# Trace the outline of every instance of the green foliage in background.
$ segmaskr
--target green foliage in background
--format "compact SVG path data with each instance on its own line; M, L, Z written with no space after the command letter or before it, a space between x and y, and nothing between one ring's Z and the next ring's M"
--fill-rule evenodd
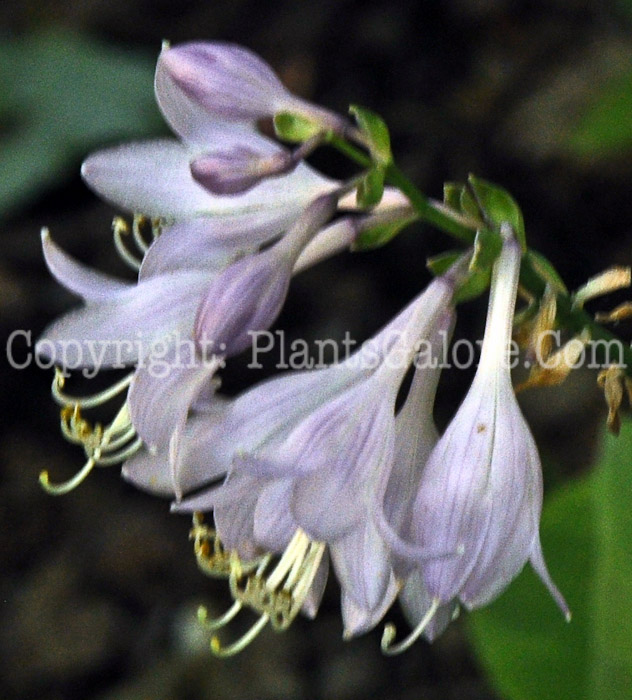
M92 148L110 142L155 134L164 129L153 96L153 77L156 56L128 51L99 43L92 38L61 30L56 30L0 41L0 217L14 211L47 188L63 180L76 170L79 161Z
M632 84L632 71L613 79L595 91L594 100L589 103L577 121L576 126L568 133L567 146L570 151L581 158L603 158L616 157L623 152L629 154L632 150Z
M543 514L541 530L544 551L553 577L565 595L573 613L573 621L567 625L542 585L531 570L526 570L494 604L471 615L469 628L479 659L502 697L508 700L620 700L632 698L632 560L629 553L632 542L632 421L623 424L619 438L604 435L601 457L590 475L560 489L547 500Z

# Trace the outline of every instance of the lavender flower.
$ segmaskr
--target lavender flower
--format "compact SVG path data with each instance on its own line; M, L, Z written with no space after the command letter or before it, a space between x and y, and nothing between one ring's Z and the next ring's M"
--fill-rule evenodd
M286 89L268 65L257 56L243 47L221 42L190 42L172 48L165 44L159 59L156 77L156 90L161 108L169 121L171 114L178 111L172 106L182 104L183 96L198 110L204 110L208 116L221 120L252 123L264 117L271 117L281 112L296 114L320 127L339 130L347 123L337 115L293 95Z
M401 643L391 646L395 631L390 624L385 630L382 647L386 653L396 653L408 648L438 614L437 630L446 625L457 600L469 609L483 606L498 596L529 560L565 614L569 615L566 603L551 580L544 562L538 532L542 500L542 478L537 449L514 396L510 378L509 347L521 256L520 246L507 231L501 254L494 267L489 309L480 363L471 388L453 420L431 453L421 475L408 534L421 553L434 548L462 555L415 563L424 586L416 600L409 594L408 605L416 611L418 625L413 633ZM399 546L393 541L392 546L398 555L415 559L413 546Z
M303 533L309 541L328 545L336 572L341 584L346 637L357 634L375 625L398 592L390 564L388 551L371 519L379 484L387 478L392 464L395 434L395 401L402 379L412 360L417 340L431 334L451 299L454 282L448 278L439 278L397 319L401 332L380 357L368 376L347 366L345 373L351 381L337 386L330 398L299 415L295 406L290 420L285 413L288 395L282 393L273 404L284 420L271 421L270 413L257 405L257 420L266 419L264 432L247 453L242 450L230 466L228 477L222 486L182 502L175 509L189 511L214 509L217 532L226 547L253 556L259 546L273 552L282 552L296 532ZM253 435L259 431L242 422L243 435ZM313 372L312 377L322 385L324 378ZM304 374L298 383L311 381L310 374ZM249 411L253 412L255 404L251 399ZM274 396L268 384L268 396Z
M272 247L258 254L244 258L229 267L213 281L205 291L200 303L195 324L195 334L197 343L205 348L226 355L236 354L251 344L253 332L269 328L279 314L287 293L293 268L301 253L310 241L335 211L338 197L333 195L319 198L309 206L282 240Z

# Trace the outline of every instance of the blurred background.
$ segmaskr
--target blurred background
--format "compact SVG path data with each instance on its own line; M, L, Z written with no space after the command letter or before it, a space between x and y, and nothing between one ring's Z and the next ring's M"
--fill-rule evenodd
M351 102L377 110L390 126L397 163L428 195L441 198L444 180L463 180L471 172L507 187L523 208L529 243L553 260L571 289L611 264L630 264L632 255L632 4L629 0L494 0L261 2L253 0L83 0L79 2L24 0L0 3L0 324L6 340L15 329L31 331L34 340L50 320L77 303L47 275L39 245L39 229L46 224L57 242L79 259L112 273L128 275L113 249L109 223L117 212L90 193L79 178L80 162L90 151L109 144L167 133L153 100L153 70L162 40L219 39L245 44L266 59L294 92L344 113ZM222 662L208 654L208 636L196 625L195 610L201 602L219 614L230 602L224 584L205 578L196 567L188 537L189 518L170 515L167 503L132 490L118 478L118 468L97 471L78 490L63 498L50 498L38 487L37 476L46 467L54 480L67 478L82 465L82 451L65 443L58 431L58 412L49 395L51 375L32 366L19 371L2 364L4 418L0 440L0 698L131 700L317 699L356 700L370 696L388 699L632 698L630 464L632 438L626 424L618 442L603 439L605 409L592 372L577 371L562 388L526 393L520 398L541 449L548 493L542 536L550 569L575 611L574 623L565 626L543 586L527 571L490 609L463 616L432 646L422 642L399 658L384 658L379 651L380 630L343 644L336 585L331 581L317 621L298 620L285 635L266 631L240 657ZM287 330L287 338L365 338L382 325L429 281L424 259L451 246L449 239L424 227L413 227L384 249L364 254L345 254L298 277L278 327ZM463 372L443 377L436 421L444 427L472 376ZM481 299L463 305L455 337L481 334L486 304ZM232 394L254 379L238 358L223 377L225 390ZM349 175L349 166L327 152L314 161L334 175ZM20 334L11 346L14 361L28 363L26 337ZM629 341L631 329L623 323L617 330ZM405 628L396 609L386 616ZM608 309L624 296L601 302Z

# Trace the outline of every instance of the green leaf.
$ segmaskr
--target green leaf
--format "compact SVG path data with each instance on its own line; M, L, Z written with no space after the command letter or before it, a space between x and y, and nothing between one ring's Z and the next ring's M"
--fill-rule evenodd
M632 121L630 117L632 110L632 70L612 79L603 86L597 86L594 98L587 106L579 118L575 127L568 135L565 146L573 153L581 158L606 158L619 155L623 152L632 150Z
M274 115L273 121L275 132L278 138L290 143L302 143L322 132L322 127L316 122L312 121L305 117L294 113L284 112L280 112Z
M385 167L389 165L393 160L391 149L390 136L388 128L382 118L378 115L370 110L353 104L348 110L355 118L362 133L366 136L370 152L375 162Z
M568 289L552 264L547 258L536 251L531 249L525 254L533 269L543 281L550 285L556 292L563 294L568 294Z
M470 175L467 180L471 187L487 218L498 227L505 223L510 224L524 251L526 251L526 241L524 221L520 208L511 195L504 189L494 184Z
M406 227L411 223L418 219L415 215L409 217L376 225L361 232L352 247L352 251L362 251L374 249L382 246L388 243Z
M374 167L364 176L358 185L356 195L356 200L359 207L364 208L370 208L378 204L382 198L384 190L384 182L385 174L383 169L379 167Z
M502 241L499 235L483 229L477 232L474 244L474 253L470 266L472 270L482 271L489 270L500 253L502 246Z
M491 275L491 267L479 269L470 269L465 280L458 287L454 295L454 303L457 304L476 298L485 292L490 285Z
M463 256L463 251L455 250L450 250L427 259L426 266L434 276L439 276L444 274L459 258Z
M443 188L444 198L443 200L445 205L460 213L462 211L461 206L461 198L464 187L459 183L445 182Z
M159 133L164 128L154 101L153 80L155 57L116 48L64 30L58 29L0 42L0 78L3 94L0 106L3 127L0 133L0 217L16 209L51 185L68 177L88 150L106 142Z
M629 551L632 538L632 476L630 466L632 455L632 421L623 422L620 438L605 435L602 456L593 473L560 489L546 502L541 522L541 537L551 573L573 610L573 623L566 625L543 586L529 567L494 604L471 615L469 627L477 654L501 696L509 700L622 700L631 698L632 680L632 616L629 609L632 596L632 558Z

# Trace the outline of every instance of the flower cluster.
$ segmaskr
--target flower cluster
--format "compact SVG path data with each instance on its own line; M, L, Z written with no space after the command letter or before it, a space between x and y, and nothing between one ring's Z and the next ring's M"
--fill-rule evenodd
M280 375L229 399L218 392L217 376L227 359L247 349L255 332L270 328L280 314L293 274L356 244L367 233L387 238L416 215L405 193L384 185L390 149L377 120L356 111L358 125L289 93L268 66L250 52L225 43L195 43L162 48L155 83L158 105L177 138L137 143L95 153L83 164L83 177L97 193L133 215L132 225L115 218L114 239L121 256L138 272L137 283L128 283L86 268L55 246L46 230L42 237L45 260L53 276L85 303L48 327L39 342L38 352L58 365L52 393L61 406L62 431L86 450L87 464L70 481L53 486L44 472L41 482L53 495L73 489L96 466L123 462L123 477L142 490L173 499L173 511L193 513L194 553L203 572L227 579L234 603L220 619L204 621L211 631L225 626L244 608L259 616L247 634L225 647L214 635L211 648L220 656L241 651L267 624L281 631L301 612L315 617L331 564L340 585L344 635L349 638L374 628L397 598L414 631L397 644L392 624L385 627L381 648L391 655L407 648L421 635L432 641L460 610L487 605L530 562L567 616L568 608L548 575L538 539L543 482L537 449L513 393L508 358L523 249L516 228L503 222L488 267L492 272L488 317L480 364L468 394L441 438L433 422L433 403L441 369L438 358L453 329L457 302L481 268L481 245L449 261L422 293L352 356L327 368ZM320 144L345 139L367 150L371 164L367 173L344 183L315 171L304 159ZM70 369L88 371L123 367L129 372L109 388L91 396L73 396L63 390ZM89 423L83 413L119 396L125 397L113 420L105 426ZM259 124L271 118L280 137L300 144L292 151L260 132ZM465 222L469 213L453 210L450 221ZM166 371L153 371L159 359ZM201 514L212 512L213 526Z

